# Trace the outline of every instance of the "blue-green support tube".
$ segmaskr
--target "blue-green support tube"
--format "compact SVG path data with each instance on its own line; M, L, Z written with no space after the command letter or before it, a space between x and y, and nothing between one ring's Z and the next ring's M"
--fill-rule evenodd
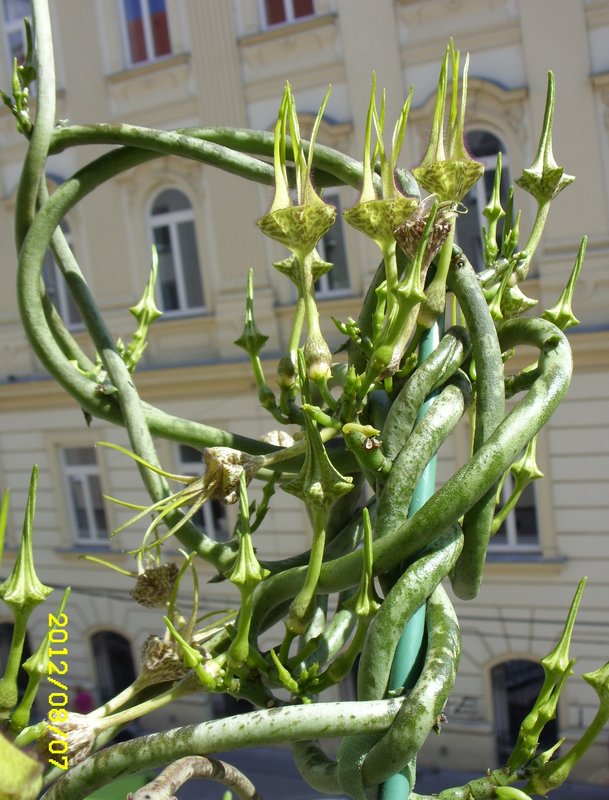
M425 603L413 615L405 627L396 649L390 675L389 690L399 690L403 687L407 689L412 687L416 681L423 662L423 641L425 629ZM379 800L405 800L409 799L414 780L413 770L408 766L401 772L393 775L382 784L379 790ZM415 488L408 513L409 517L419 510L434 492L436 479L436 457L434 456L425 469ZM440 327L437 323L424 334L419 347L419 364L426 359L438 346L440 337ZM417 415L417 423L424 416L434 399L432 395L422 404Z

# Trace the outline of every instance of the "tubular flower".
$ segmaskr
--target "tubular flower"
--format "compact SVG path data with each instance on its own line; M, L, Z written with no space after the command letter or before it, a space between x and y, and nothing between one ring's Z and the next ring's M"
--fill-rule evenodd
M460 107L458 109L458 76L460 55L451 41L446 53L441 69L433 123L427 151L420 165L413 170L414 177L424 189L436 195L440 202L460 202L467 193L477 182L484 171L484 166L471 158L466 149L464 141L464 122L466 102L469 56L466 57L463 73ZM452 75L452 92L446 139L444 135L444 120L447 97L448 69L449 61Z

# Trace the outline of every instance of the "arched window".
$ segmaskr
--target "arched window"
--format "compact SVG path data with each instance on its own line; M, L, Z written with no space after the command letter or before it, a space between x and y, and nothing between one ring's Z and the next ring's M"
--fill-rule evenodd
M477 271L484 269L482 228L486 221L482 213L492 193L496 171L497 153L502 152L501 200L504 207L510 183L510 179L505 147L499 138L492 132L485 130L473 130L466 133L465 139L466 147L473 158L485 165L485 171L483 176L462 201L468 212L460 217L458 227L459 244ZM499 232L502 226L500 220L498 227Z
M542 667L536 662L526 659L514 659L504 661L492 668L491 675L497 746L498 765L504 766L516 742L521 723L532 708L543 683L544 675ZM544 728L540 737L539 746L541 751L546 750L558 741L558 723L556 719L549 722Z
M112 631L99 631L91 636L91 644L95 662L95 670L100 700L102 704L109 700L132 683L136 676L130 643L124 636Z
M205 307L193 212L191 204L185 194L177 189L172 188L161 191L153 201L150 216L151 239L157 250L159 262L158 291L160 307L166 312L182 312Z

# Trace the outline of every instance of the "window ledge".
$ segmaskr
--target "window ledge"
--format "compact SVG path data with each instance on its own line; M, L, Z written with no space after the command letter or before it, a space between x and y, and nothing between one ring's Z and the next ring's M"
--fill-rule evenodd
M566 556L545 556L539 552L535 553L527 552L520 553L515 549L510 552L503 552L493 553L490 549L487 553L486 566L486 572L488 576L498 575L496 576L506 575L515 576L515 570L521 577L523 569L525 573L536 572L543 575L553 575L561 573L563 568L567 561Z
M85 555L94 555L102 553L106 556L114 556L122 559L126 554L121 550L116 550L111 547L109 543L96 543L86 544L75 544L71 546L55 548L55 552L59 555L79 557Z
M182 309L167 311L166 310L162 311L162 316L156 321L162 324L175 320L179 320L203 317L208 317L213 316L212 310L206 307L198 307L200 308Z
M259 32L252 34L247 34L239 38L238 41L241 46L253 45L284 37L290 35L325 26L334 22L337 17L336 13L312 16L283 23L264 29Z
M132 65L116 73L111 74L107 76L107 81L112 84L119 83L123 81L149 75L163 70L168 69L189 63L191 57L190 53L187 52L175 55L171 54L160 58Z

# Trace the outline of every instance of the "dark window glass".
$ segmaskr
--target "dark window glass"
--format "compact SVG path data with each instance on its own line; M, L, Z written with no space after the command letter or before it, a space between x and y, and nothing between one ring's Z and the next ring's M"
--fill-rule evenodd
M294 17L297 18L313 15L314 13L314 5L313 0L293 0L294 12Z
M501 202L505 207L510 181L505 155L505 148L499 138L491 132L482 130L474 130L466 133L465 138L466 147L473 158L484 163L485 171L482 179L470 191L462 201L468 213L460 215L458 225L458 242L477 271L484 269L484 257L482 233L482 227L485 223L483 211L492 193L496 171L496 159L499 152L503 154L503 164L500 191ZM500 240L502 227L499 220L498 229L498 239Z
M152 240L156 247L158 256L158 287L160 303L164 311L183 311L191 309L203 308L205 304L196 237L196 233L191 204L184 193L176 189L168 189L161 192L155 199L152 205Z
M265 0L266 24L270 26L283 23L287 20L284 0Z
M149 0L150 14L154 51L154 55L158 57L171 53L168 22L164 0Z
M132 63L137 63L147 60L147 52L143 18L140 0L124 0L126 21L127 21L127 34L130 52L130 58Z
M100 631L92 635L91 642L95 664L99 697L102 704L109 700L132 683L136 677L130 642L125 637L112 631Z
M515 659L500 663L492 669L491 676L492 681L498 765L504 765L517 740L520 725L533 706L543 682L544 675L542 667L536 662L523 659ZM539 750L542 752L555 744L559 737L557 719L548 722L540 735Z
M171 50L168 21L164 0L123 0L129 48L130 63L137 63L161 56L169 54Z
M339 197L335 195L324 195L325 201L337 207L337 215L335 223L325 236L318 242L318 251L322 259L333 264L333 268L319 279L316 284L316 290L321 296L335 292L344 293L350 289L350 283L343 231Z

